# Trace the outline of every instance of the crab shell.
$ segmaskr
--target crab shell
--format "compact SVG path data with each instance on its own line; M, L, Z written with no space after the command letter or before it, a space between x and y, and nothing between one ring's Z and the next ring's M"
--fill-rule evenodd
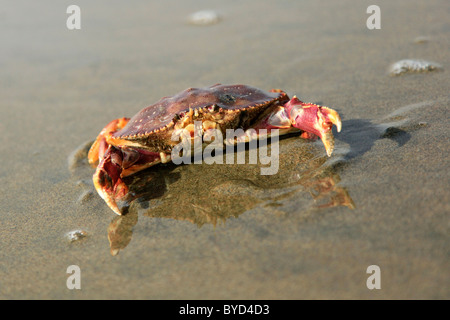
M168 153L179 142L171 141L172 131L185 128L195 121L202 121L204 129L213 128L219 129L224 133L226 129L247 128L273 109L289 101L287 94L279 89L268 92L246 85L225 85L217 84L206 88L189 88L171 97L164 97L154 104L143 109L133 117L130 120L124 128L112 134L108 142L116 146L123 146L136 147L154 152Z

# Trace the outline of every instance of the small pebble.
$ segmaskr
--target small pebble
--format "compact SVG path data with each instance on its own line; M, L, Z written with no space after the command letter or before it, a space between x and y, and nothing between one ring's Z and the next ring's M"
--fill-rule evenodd
M216 12L212 10L201 10L203 11L199 11L192 14L188 17L188 22L191 24L204 26L218 23L220 20L220 15Z
M87 232L83 230L74 230L69 232L64 236L70 241L68 242L73 242L78 241L86 237L87 237Z
M442 66L436 63L424 60L418 59L406 59L398 61L390 66L389 71L390 75L395 76L407 73L416 73L433 71L442 69Z

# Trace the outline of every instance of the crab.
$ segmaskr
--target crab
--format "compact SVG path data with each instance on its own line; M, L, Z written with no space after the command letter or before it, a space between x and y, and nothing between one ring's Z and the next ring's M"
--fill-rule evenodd
M245 133L252 129L256 134L247 134L244 139L237 138L231 143L235 144L261 138L264 131L264 136L269 136L274 128L279 135L300 131L300 137L307 139L320 138L324 144L327 155L331 156L334 146L334 137L332 133L332 125L336 126L338 133L341 129L341 120L339 114L333 109L311 103L302 102L294 95L291 99L284 91L277 89L266 91L246 85L227 85L218 84L208 87L187 89L171 97L164 97L154 104L143 109L131 118L120 118L112 121L104 127L90 148L88 158L90 165L97 166L93 178L94 185L98 193L116 214L123 215L123 210L117 203L126 197L129 189L123 179L128 176L157 164L171 162L172 151L178 142L171 138L175 131L186 130L194 137L194 121L201 121L201 134L205 135L211 129L220 130L223 134L228 129L242 129Z

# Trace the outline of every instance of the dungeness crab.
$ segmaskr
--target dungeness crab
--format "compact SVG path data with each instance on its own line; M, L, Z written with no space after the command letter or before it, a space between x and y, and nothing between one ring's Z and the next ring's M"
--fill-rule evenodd
M219 129L224 135L227 129L253 129L256 135L247 135L245 140L237 139L233 143L247 142L252 138L259 138L259 130L270 135L271 129L278 129L280 135L300 130L301 137L311 139L317 136L321 138L329 157L334 149L334 138L331 130L334 123L339 133L341 126L341 120L337 112L329 108L310 103L304 103L294 96L291 100L282 90L272 90L268 92L247 85L225 85L217 84L210 87L200 88L189 88L171 97L164 97L156 103L142 110L131 118L120 118L112 121L101 131L91 148L88 155L89 162L94 165L98 163L93 179L96 190L114 212L120 215L123 213L116 202L128 194L128 186L123 182L123 178L156 164L171 161L171 151L178 142L171 139L173 133L179 130L188 130L193 138L194 121L201 121L203 134L210 129Z

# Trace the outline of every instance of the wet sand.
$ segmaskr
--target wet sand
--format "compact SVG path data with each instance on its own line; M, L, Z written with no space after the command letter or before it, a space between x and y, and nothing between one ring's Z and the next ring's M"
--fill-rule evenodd
M153 4L137 1L130 4L78 1L81 11L81 30L68 31L66 24L68 2L15 3L0 10L0 69L0 139L3 148L0 172L0 299L435 299L449 299L449 180L448 138L450 34L447 1L381 1L381 30L368 30L366 9L372 1L339 1L245 1L188 1ZM336 134L336 150L328 159L320 142L303 140L294 135L280 141L280 169L275 176L260 176L260 165L191 165L154 167L131 180L138 196L125 217L116 216L95 192L91 180L93 171L83 158L86 148L107 122L118 117L131 116L145 106L190 87L208 86L217 83L244 83L264 89L281 88L291 95L337 109L343 118L343 130ZM388 66L403 59L420 59L440 64L442 70L390 76ZM207 9L220 13L219 22L201 27L186 22L191 13ZM368 290L366 268L377 264L381 271L381 290ZM81 290L68 290L66 283L70 264L81 268ZM84 237L69 240L66 233L80 229Z

